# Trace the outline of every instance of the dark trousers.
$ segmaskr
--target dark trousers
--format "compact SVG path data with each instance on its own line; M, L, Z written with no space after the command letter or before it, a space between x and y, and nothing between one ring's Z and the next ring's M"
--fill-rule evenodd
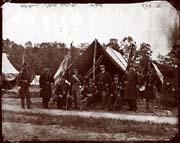
M26 101L27 108L28 106L29 108L31 103L30 100L29 88L27 87L21 87L19 93L21 101L21 107L24 108L25 104L25 99Z
M57 109L63 109L65 106L65 97L63 96L62 98L60 97L57 98Z
M112 110L114 106L115 98L114 94L113 96L109 95L111 96L108 96L107 107L108 105L108 110Z
M69 110L70 109L72 108L72 98L70 97L67 98L66 96L65 103L65 109Z
M73 100L75 108L79 108L80 104L80 93L79 86L77 85L73 85L72 90Z
M88 107L96 103L98 99L97 98L98 94L94 93L96 94L94 94L90 97L88 97L87 104L86 106Z
M50 99L50 97L43 97L42 100L42 104L44 108L48 108L48 104Z
M102 99L102 108L105 109L106 109L107 105L107 92L105 91L101 91Z
M129 110L132 111L136 111L137 110L137 106L136 99L129 99L128 102L129 106Z

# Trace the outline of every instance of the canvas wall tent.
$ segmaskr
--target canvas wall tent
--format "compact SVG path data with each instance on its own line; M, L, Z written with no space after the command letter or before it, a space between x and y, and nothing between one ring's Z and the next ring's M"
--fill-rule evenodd
M30 84L31 85L39 85L39 81L40 75L35 75L34 78Z
M107 48L102 47L100 43L95 39L91 45L67 68L66 73L67 77L70 77L67 75L71 75L73 68L78 68L79 74L81 74L83 76L92 76L92 70L94 58L95 57L96 64L95 74L99 73L100 72L98 67L99 67L100 64L104 64L106 68L106 72L107 70L111 75L118 74L121 76L123 76L127 66L127 62L124 59L121 54L110 48L109 47Z
M83 77L87 75L88 76L89 74L92 78L92 72L93 62L94 52L96 53L95 55L96 63L96 68L95 72L96 74L100 72L98 66L98 65L103 64L105 65L106 69L111 75L117 74L121 77L120 78L124 75L124 73L127 67L127 63L120 53L109 47L106 48L101 46L101 44L96 40L94 40L92 44L73 62L70 66L68 66L65 72L66 78L69 79L72 72L73 68L78 68L79 72ZM153 62L151 62L151 66L156 72L157 77L158 81L158 85L160 88L163 82L163 76L162 74L155 63ZM61 69L65 69L63 63L60 64L64 67L58 67ZM64 61L68 61L66 55L66 60ZM96 48L96 52L95 51L95 47ZM58 69L57 73L59 71ZM57 77L57 74L56 75Z
M10 62L8 58L6 53L2 53L2 72L5 76L5 78L7 81L11 81L15 79L17 74L19 73Z
M3 83L2 88L8 88L8 89L13 87L14 86L16 82L15 81L16 77L18 74L19 73L14 67L9 60L6 53L4 51L2 54L2 69Z

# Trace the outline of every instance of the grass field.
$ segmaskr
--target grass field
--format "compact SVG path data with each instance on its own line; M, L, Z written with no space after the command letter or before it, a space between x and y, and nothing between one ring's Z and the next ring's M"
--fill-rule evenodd
M102 117L98 118L88 117L90 118L85 118L80 116L72 115L61 115L55 116L42 113L37 113L27 112L27 109L23 112L13 111L7 110L3 110L2 115L2 126L4 138L6 140L13 141L11 142L26 140L24 141L29 141L33 140L38 141L59 140L63 140L87 141L127 141L162 140L169 140L173 138L178 132L178 125L176 124L159 123L145 122L141 122L130 120L125 120L106 118ZM150 113L144 113L140 106L138 107L140 108L139 113L135 113L127 112L127 108L125 105L124 110L121 114L125 113L135 115L148 115L166 117L177 117L178 113L177 108L172 109L168 108L162 110L156 109L154 114ZM15 96L6 95L6 98L2 98L2 105L10 105L16 107L20 107L20 99L17 98L17 95ZM35 95L32 99L33 107L42 110L41 99ZM171 111L170 114L165 112L167 110ZM50 111L53 107L54 109L53 105L50 105ZM102 111L98 109L97 113ZM118 114L117 112L113 114Z
M171 139L178 132L177 127L178 129L177 125L162 124L158 124L147 122L141 123L143 122L129 121L125 121L113 119L99 118L98 119L92 118L84 119L86 118L75 116L51 116L42 114L24 113L19 113L10 111L6 111L4 112L3 113L3 121L13 123L29 124L33 126L48 126L56 125L60 128L58 129L65 128L66 128L84 132L91 132L99 134L105 133L110 134L123 134L128 137L128 136L135 137L137 141L139 136L141 140L142 139L146 139L150 138L155 139ZM48 133L48 128L47 130L43 130ZM78 139L81 140L81 138ZM120 137L119 140L121 140Z

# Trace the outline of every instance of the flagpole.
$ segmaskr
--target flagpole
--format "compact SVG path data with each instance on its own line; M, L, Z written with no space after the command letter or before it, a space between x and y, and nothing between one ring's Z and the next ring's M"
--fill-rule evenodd
M97 42L95 38L95 45L94 50L93 63L93 79L95 82L95 68L96 58L96 54Z

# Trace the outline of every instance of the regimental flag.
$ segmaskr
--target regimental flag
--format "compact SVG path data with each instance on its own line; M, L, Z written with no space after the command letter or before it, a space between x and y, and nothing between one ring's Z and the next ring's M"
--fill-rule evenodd
M60 65L55 75L54 74L55 84L56 85L63 75L64 75L67 68L69 64L70 59L71 55L70 57L70 50L63 60Z

